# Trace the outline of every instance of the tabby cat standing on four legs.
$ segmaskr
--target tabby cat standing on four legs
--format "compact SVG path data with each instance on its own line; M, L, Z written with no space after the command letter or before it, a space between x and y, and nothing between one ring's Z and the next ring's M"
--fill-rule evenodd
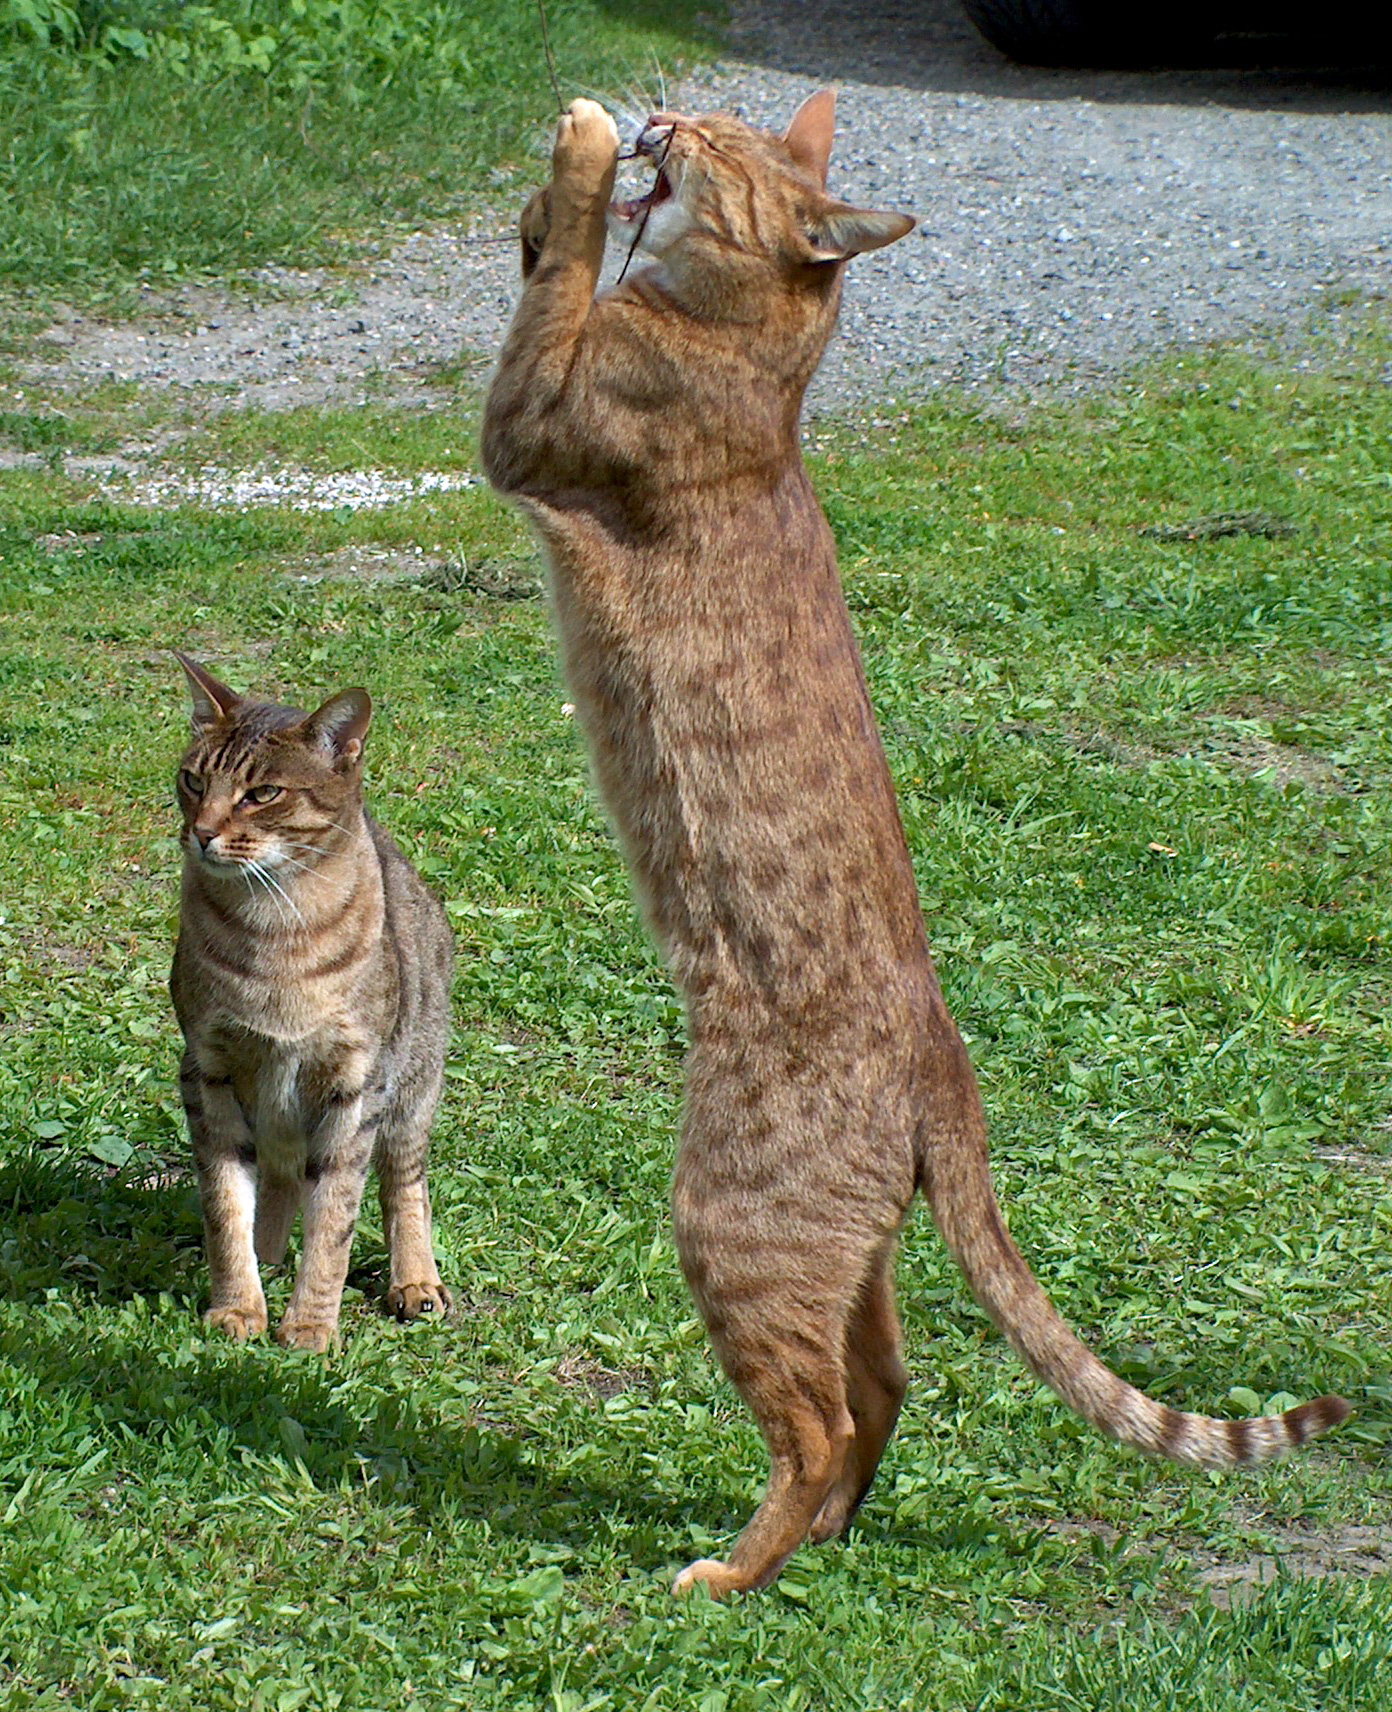
M834 327L846 259L905 236L912 219L848 206L825 191L835 98L825 91L805 103L782 138L725 116L652 115L636 145L658 168L648 197L610 206L619 140L606 112L579 100L559 122L551 183L522 214L523 293L487 399L482 448L491 481L525 507L547 554L565 668L596 772L651 924L686 996L690 1053L672 1206L681 1263L723 1365L756 1416L773 1458L767 1494L725 1561L700 1560L677 1578L721 1593L767 1585L800 1542L842 1533L868 1490L906 1390L891 1272L898 1231L919 1188L974 1293L1033 1371L1084 1417L1128 1444L1202 1466L1261 1461L1344 1418L1343 1400L1325 1397L1274 1418L1221 1422L1160 1406L1120 1380L1084 1347L1053 1308L1008 1234L994 1196L977 1082L936 980L891 783L838 580L832 540L799 455L800 401ZM596 299L607 221L627 246L637 239L655 263Z
M335 1339L352 1238L370 1161L375 1163L391 1264L387 1304L403 1320L451 1306L434 1261L426 1168L429 1132L440 1092L448 1028L452 941L444 910L400 851L362 807L363 746L372 711L366 690L344 690L313 713L241 698L181 653L192 694L194 735L177 777L185 853L180 928L170 987L186 1043L180 1083L197 1167L211 1280L210 1323L240 1340L265 1331L268 1315L257 1264L281 1262L297 1211L304 1210L303 1253L293 1294L277 1334L282 1345L323 1352Z

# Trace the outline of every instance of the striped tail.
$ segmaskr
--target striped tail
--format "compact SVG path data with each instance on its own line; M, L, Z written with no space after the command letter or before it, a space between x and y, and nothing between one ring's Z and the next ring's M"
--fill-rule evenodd
M1155 1401L1120 1378L1086 1348L1051 1303L1008 1232L994 1193L979 1102L973 1097L966 1118L930 1137L922 1184L942 1237L976 1298L1029 1369L1085 1420L1126 1445L1188 1465L1214 1469L1262 1462L1277 1456L1342 1423L1352 1411L1344 1398L1330 1394L1301 1404L1278 1416L1225 1420L1179 1411Z

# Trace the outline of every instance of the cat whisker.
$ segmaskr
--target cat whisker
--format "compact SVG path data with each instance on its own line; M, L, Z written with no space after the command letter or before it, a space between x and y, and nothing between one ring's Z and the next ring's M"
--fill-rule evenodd
M631 133L635 137L641 132L647 115L655 110L646 90L633 82L626 82L620 86L602 90L593 86L579 86L582 93L595 100L614 116L622 134Z
M260 863L249 859L248 868L260 883L264 892L274 906L282 922L288 924L290 918L286 913L277 892L281 889L274 886L270 876Z
M285 907L303 924L303 917L288 895L265 867L258 861L248 859L247 866L260 882L267 896L274 905L281 920L288 925L291 918Z
M260 872L271 888L274 894L278 894L298 922L303 926L304 918L300 910L272 872L261 866Z
M251 860L246 860L241 867L245 876L249 892L255 892L253 881L259 882L263 891L270 897L282 922L287 920L279 902L269 890L259 864Z

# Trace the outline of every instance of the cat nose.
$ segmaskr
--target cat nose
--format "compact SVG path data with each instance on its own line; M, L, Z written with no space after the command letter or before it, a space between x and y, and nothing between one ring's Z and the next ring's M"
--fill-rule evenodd
M195 825L192 830L201 851L206 852L217 836L217 830Z
M649 153L655 152L668 142L679 121L679 116L668 112L657 112L649 115L647 122L639 136L636 146L639 151Z

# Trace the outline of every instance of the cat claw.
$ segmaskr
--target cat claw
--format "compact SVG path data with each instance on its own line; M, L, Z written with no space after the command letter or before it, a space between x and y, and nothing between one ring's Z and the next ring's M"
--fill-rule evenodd
M211 1329L223 1331L236 1342L243 1342L266 1332L268 1320L265 1308L224 1307L207 1311L204 1316L204 1322Z
M277 1341L286 1349L296 1349L319 1354L327 1353L337 1341L338 1335L337 1326L323 1323L293 1321L288 1317L281 1322L277 1335Z
M387 1310L402 1324L424 1314L438 1314L443 1318L451 1312L453 1305L450 1293L442 1284L412 1284L391 1285L386 1297Z

